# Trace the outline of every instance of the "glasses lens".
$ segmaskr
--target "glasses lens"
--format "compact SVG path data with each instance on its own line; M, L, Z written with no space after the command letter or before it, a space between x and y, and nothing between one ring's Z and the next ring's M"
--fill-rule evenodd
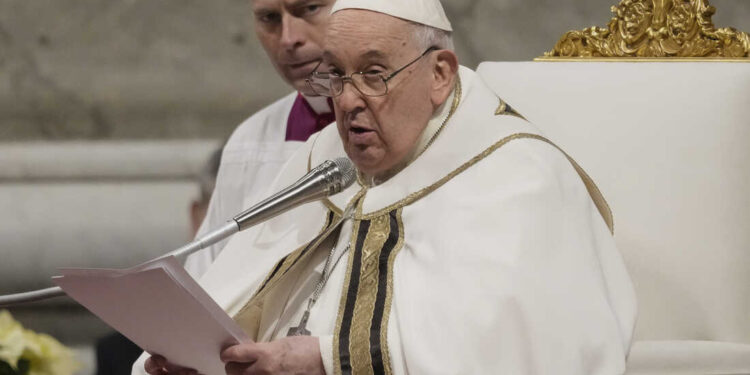
M333 96L332 91L331 75L327 73L314 72L307 81L312 90L318 95L330 97Z
M378 74L360 73L362 74L353 74L352 79L355 83L357 87L364 95L371 96L380 96L385 95L387 90L386 83L382 76Z

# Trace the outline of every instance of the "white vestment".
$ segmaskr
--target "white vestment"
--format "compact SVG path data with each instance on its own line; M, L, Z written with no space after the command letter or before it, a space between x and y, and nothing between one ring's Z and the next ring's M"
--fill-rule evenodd
M539 131L521 118L497 109L501 102L474 72L461 67L460 103L431 146L400 172L380 185L366 189L356 184L325 202L305 205L261 225L258 233L235 235L200 282L212 296L253 337L262 342L280 338L301 319L332 245L337 242L333 260L344 254L312 309L307 329L320 338L321 355L328 374L623 374L637 312L632 285L609 229L581 178L563 152L533 136ZM286 186L322 161L345 155L335 127L330 126L306 143L285 166L276 182L278 187ZM439 109L428 128L442 122L450 108ZM355 207L353 217L336 226L345 207ZM332 237L319 236L333 230Z

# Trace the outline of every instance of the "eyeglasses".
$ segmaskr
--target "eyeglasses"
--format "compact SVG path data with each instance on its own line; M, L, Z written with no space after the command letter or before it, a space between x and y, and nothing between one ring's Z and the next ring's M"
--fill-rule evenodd
M381 73L365 72L359 72L353 73L349 76L342 76L334 73L324 72L313 72L306 81L308 85L316 94L327 97L337 97L343 93L344 86L347 81L351 82L354 86L362 95L375 97L388 95L388 82L398 74L412 65L431 52L437 50L437 47L430 47L421 55L407 64L387 76L383 76Z

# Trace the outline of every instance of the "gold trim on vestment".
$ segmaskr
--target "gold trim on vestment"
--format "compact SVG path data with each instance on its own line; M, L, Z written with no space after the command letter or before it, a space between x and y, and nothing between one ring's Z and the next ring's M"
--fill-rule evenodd
M335 374L341 375L346 367L347 373L369 375L384 374L389 375L393 374L388 343L388 327L394 289L393 274L396 257L404 245L404 229L401 209L370 220L355 220L350 241L351 252L349 259L341 296L334 335L333 346ZM342 355L346 356L346 366L342 365ZM385 275L381 274L381 268L385 264ZM361 215L361 199L357 213ZM394 229L398 231L398 237L395 237ZM372 348L373 341L378 346Z
M598 187L591 177L587 173L573 158L558 146L546 138L541 136L530 134L531 138L546 142L554 147L564 154L579 175L596 207L609 229L611 234L614 234L614 221L611 209L603 195Z
M371 356L370 337L370 328L373 320L378 282L378 260L390 230L388 216L382 216L372 220L362 248L361 269L356 301L352 318L352 323L349 336L349 342L352 367L352 374L374 375Z
M354 220L352 226L352 231L349 242L350 251L344 283L342 287L342 294L340 298L339 307L336 324L334 331L333 347L334 371L334 375L341 375L341 362L339 354L340 330L342 326L344 315L344 311L346 306L347 290L351 280L354 258L353 254L361 222L362 221ZM363 200L361 199L357 201L355 216L361 213ZM367 191L364 189L359 192Z

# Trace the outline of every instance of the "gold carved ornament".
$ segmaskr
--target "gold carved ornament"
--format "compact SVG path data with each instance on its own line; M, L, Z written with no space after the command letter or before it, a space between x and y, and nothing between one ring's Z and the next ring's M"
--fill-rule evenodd
M607 28L590 27L583 30L567 32L557 43L552 51L546 53L540 60L551 60L563 58L696 58L741 59L750 58L750 35L732 28L715 28L711 19L717 9L710 5L707 0L622 0L619 5L611 7L614 15Z

